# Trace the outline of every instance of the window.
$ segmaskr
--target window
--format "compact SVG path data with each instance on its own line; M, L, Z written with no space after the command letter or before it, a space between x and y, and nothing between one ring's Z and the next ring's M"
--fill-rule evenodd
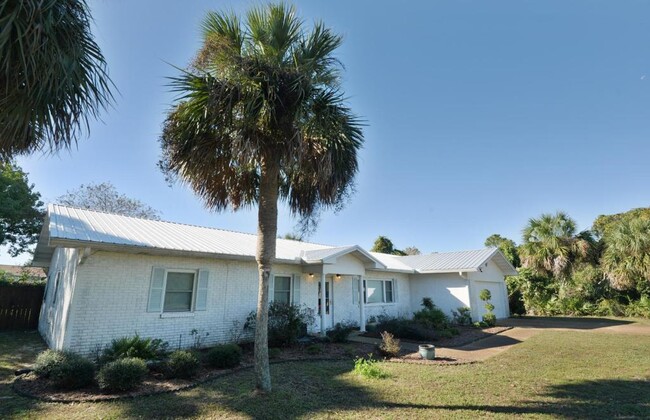
M291 276L274 276L274 286L273 301L286 304L291 304Z
M56 303L57 296L58 292L61 274L61 271L57 271L56 273L53 292L52 304Z
M393 303L396 301L395 297L394 284L394 280L364 280L364 301L368 304L389 303Z
M194 272L180 272L168 271L166 274L166 282L164 300L163 312L188 312L192 310L193 297L195 277L196 273Z

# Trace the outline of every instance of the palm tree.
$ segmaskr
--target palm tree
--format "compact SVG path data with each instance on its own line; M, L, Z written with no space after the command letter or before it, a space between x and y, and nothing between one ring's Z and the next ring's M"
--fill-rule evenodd
M81 129L87 129L90 117L94 117L113 100L110 91L111 83L107 73L105 60L90 31L91 17L85 0L24 0L20 1L1 1L0 6L0 159L5 160L15 155L42 150L56 151L69 146L76 141Z
M523 243L520 249L520 256L523 267L532 269L541 274L554 276L561 280L567 280L573 265L577 261L587 260L592 256L593 240L588 232L581 232L576 236L576 222L563 212L558 212L554 214L543 214L538 218L531 218L523 231Z
M170 178L185 181L203 200L208 208L219 210L258 205L258 235L256 259L259 271L259 287L255 339L255 370L257 390L271 390L267 340L269 279L276 250L278 199L285 201L293 214L307 218L326 208L339 206L350 192L357 169L357 153L364 140L359 121L345 105L339 85L340 62L332 55L343 40L319 23L315 23L311 31L306 31L294 8L280 4L250 9L243 22L233 13L210 12L203 22L203 45L189 70L172 79L172 86L181 95L165 120L161 142L163 152L160 167Z
M612 286L616 289L621 290L630 289L635 287L640 290L647 290L650 285L650 219L637 218L639 219L624 219L614 225L606 234L605 248L602 258L603 269Z

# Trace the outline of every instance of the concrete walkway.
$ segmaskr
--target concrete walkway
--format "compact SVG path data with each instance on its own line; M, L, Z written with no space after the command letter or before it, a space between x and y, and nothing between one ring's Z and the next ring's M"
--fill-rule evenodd
M472 362L481 361L494 356L508 349L513 345L521 342L540 332L539 330L523 328L512 328L501 333L473 342L461 347L453 348L436 347L436 357L445 358L451 358L459 360ZM353 333L349 338L350 341L371 344L380 344L382 339L361 336ZM401 345L404 350L415 352L419 351L418 344L407 342L402 342Z
M600 318L560 317L524 317L500 320L497 325L514 327L501 333L455 348L436 347L436 357L449 358L466 361L482 361L496 355L525 340L546 330L557 330L583 332L650 335L650 323L631 320ZM372 344L381 344L381 339L360 336L357 332L348 337L350 341ZM402 342L402 348L409 351L415 352L419 351L418 344Z

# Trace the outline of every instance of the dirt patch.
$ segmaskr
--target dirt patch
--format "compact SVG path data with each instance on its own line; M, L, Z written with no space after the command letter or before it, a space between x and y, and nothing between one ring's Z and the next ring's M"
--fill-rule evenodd
M17 377L13 383L14 390L21 395L49 402L92 402L107 401L125 398L131 398L177 391L190 388L202 383L246 369L253 367L253 357L252 348L246 348L241 365L233 369L214 369L204 366L192 380L165 378L162 374L150 372L140 386L129 392L114 393L102 391L96 384L79 390L65 390L57 389L49 380L37 377L32 373ZM273 352L275 356L269 361L273 364L294 361L325 360L350 360L373 352L374 346L370 344L354 343L320 343L307 343Z
M415 353L410 353L397 357L386 359L387 362L396 363L420 364L423 365L455 365L468 364L475 363L475 361L460 359L449 357L437 357L432 360L423 359L418 352L413 352Z

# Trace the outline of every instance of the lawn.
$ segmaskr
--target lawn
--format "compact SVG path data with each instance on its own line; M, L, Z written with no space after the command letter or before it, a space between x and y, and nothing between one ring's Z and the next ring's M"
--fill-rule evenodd
M381 365L390 376L387 380L369 380L356 376L352 371L352 362L293 362L273 366L274 392L268 396L255 396L252 386L252 372L246 371L179 393L108 403L52 404L42 403L16 396L6 385L11 369L19 363L32 358L39 345L36 335L0 334L0 400L0 417L87 418L161 417L278 418L426 418L523 417L545 418L609 418L613 417L650 418L650 336L602 334L587 332L545 331L493 358L478 364L454 366L427 366L385 363Z

